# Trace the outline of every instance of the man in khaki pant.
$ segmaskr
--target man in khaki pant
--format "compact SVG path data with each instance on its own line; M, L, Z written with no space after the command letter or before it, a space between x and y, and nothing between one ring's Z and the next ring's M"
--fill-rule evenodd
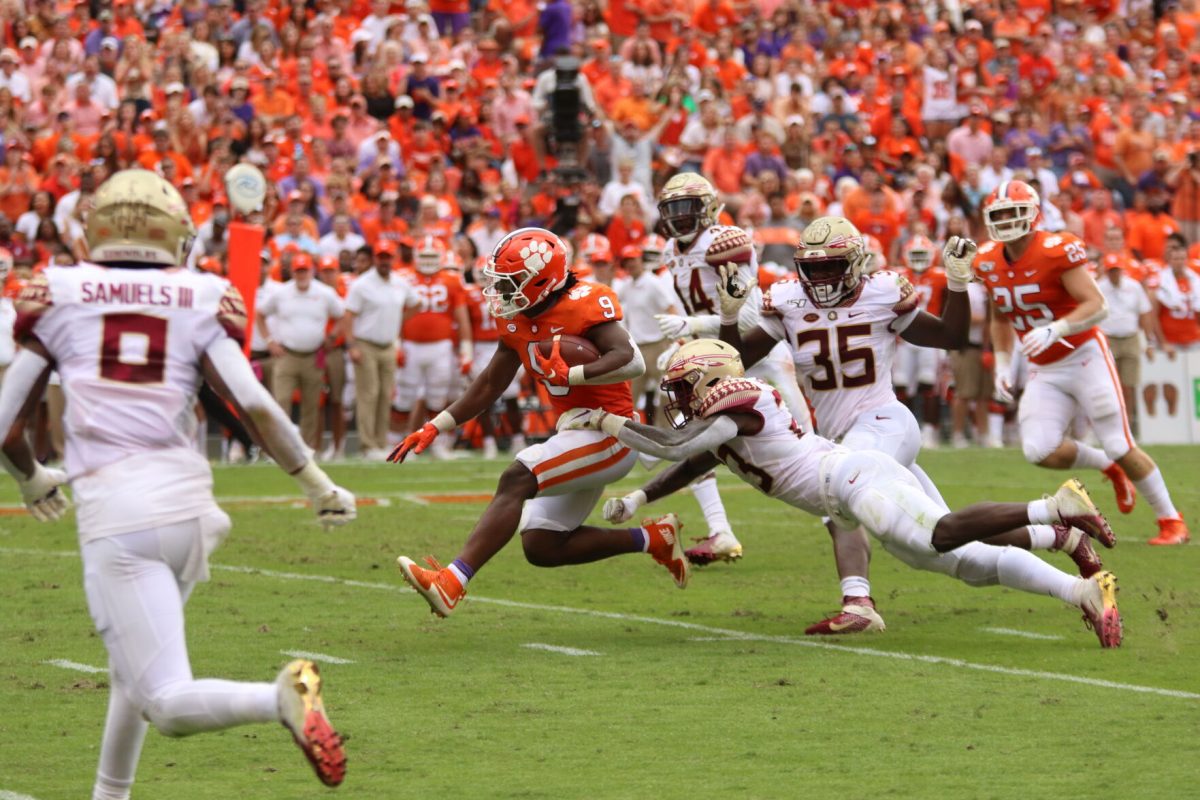
M318 451L320 444L317 440L320 396L324 384L323 373L317 363L317 354L323 345L328 321L342 318L344 308L334 289L314 280L313 260L308 254L299 253L294 256L292 266L293 279L269 295L265 303L258 309L256 324L263 326L269 350L274 360L273 393L276 400L289 415L296 389L300 392L300 427L303 440Z
M391 240L381 240L376 244L374 266L361 274L351 286L346 303L347 312L343 326L348 355L354 366L356 401L356 417L363 458L382 461L386 458L392 393L395 381L396 361L396 346L404 309L411 293L409 286L401 277L393 273L396 245Z

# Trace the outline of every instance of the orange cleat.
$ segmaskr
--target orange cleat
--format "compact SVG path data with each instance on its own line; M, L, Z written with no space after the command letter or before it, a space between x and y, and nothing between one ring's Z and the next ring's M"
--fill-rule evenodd
M1177 517L1157 519L1160 535L1149 540L1148 544L1159 546L1182 545L1190 542L1190 534L1181 514Z
M464 588L455 575L448 569L443 568L432 556L425 559L432 569L428 569L417 566L412 560L403 555L396 560L406 582L420 594L430 606L432 612L443 618L447 617L456 607L466 593Z
M655 561L666 567L680 589L686 588L690 573L690 565L683 550L679 534L682 529L682 525L675 514L668 514L662 517L643 520L642 526L649 538L648 551Z
M298 659L289 663L278 675L275 682L278 698L280 721L292 734L293 738L312 765L319 780L327 786L336 787L343 782L346 772L346 758L341 738L334 729L325 713L321 695L322 681L317 664L305 659Z
M1134 509L1137 497L1136 487L1126 474L1120 465L1115 462L1102 471L1106 481L1112 482L1118 509L1122 514L1129 514Z

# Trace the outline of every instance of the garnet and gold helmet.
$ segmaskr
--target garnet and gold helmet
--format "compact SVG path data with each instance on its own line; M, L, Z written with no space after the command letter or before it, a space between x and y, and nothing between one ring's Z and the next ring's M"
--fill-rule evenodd
M531 227L515 230L500 240L494 248L483 271L485 280L483 292L495 317L510 319L527 309L537 305L566 284L568 273L568 253L566 247L556 234L544 229Z
M715 339L696 339L681 346L670 361L660 387L668 397L665 410L674 427L681 428L696 415L712 388L722 379L742 377L745 371L739 352L729 344Z
M794 261L799 281L816 307L827 308L836 306L855 293L870 265L872 257L864 237L850 221L842 217L827 216L816 219L805 228L794 256Z
M659 215L670 237L689 242L717 221L721 209L716 192L708 180L696 173L679 173L669 179L661 191L658 202Z
M85 234L90 260L97 263L118 262L132 262L174 267L184 263L195 237L195 229L186 204L179 192L168 182L153 172L141 169L129 169L115 173L96 190L92 208L86 220Z

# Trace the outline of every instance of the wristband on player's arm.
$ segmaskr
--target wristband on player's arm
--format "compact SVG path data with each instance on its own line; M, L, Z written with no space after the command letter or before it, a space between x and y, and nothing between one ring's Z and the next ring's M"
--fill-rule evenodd
M459 425L454 418L448 411L442 411L433 418L430 422L440 433L446 433L455 429Z

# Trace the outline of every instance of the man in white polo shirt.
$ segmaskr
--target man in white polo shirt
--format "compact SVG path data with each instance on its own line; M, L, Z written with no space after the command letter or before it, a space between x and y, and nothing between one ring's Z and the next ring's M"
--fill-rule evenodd
M396 250L395 241L381 239L376 243L374 266L361 274L351 286L346 303L347 312L343 326L348 355L353 363L356 392L356 416L363 457L369 460L386 460L392 393L395 381L397 340L399 336L403 310L412 292L403 278L393 272Z
M342 303L335 290L323 283L314 280L314 266L311 256L305 253L295 253L292 263L293 278L270 294L260 308L256 320L263 332L270 331L267 345L275 362L273 378L273 395L286 413L290 414L294 391L300 390L300 426L303 439L311 448L320 449L317 439L319 404L325 377L317 362L317 354L325 343L328 322L343 317Z
M1143 286L1127 273L1131 256L1118 252L1112 252L1102 257L1096 282L1108 306L1108 315L1099 325L1107 338L1117 372L1131 427L1137 431L1137 388L1140 382L1141 347L1139 331L1145 331L1147 347L1158 338L1151 302Z
M662 369L656 365L660 356L673 342L664 336L655 318L656 314L680 314L671 283L646 268L642 248L637 245L626 245L619 254L621 265L629 276L615 280L614 287L626 316L622 322L629 330L645 361L645 373L632 380L634 408L640 407L644 398L644 413L648 423L660 424L664 421L655 417L654 401L662 378Z

